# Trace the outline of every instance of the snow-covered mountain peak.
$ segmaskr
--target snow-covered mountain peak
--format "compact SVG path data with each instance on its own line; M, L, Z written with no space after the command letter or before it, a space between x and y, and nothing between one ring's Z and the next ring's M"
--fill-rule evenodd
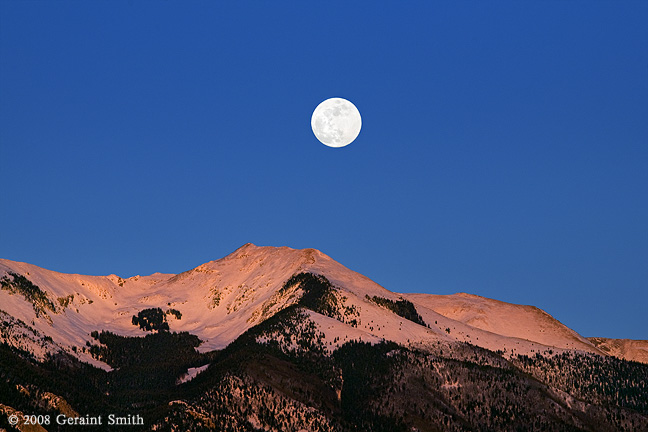
M348 268L316 249L262 246L247 243L221 259L210 261L177 275L160 273L124 278L116 275L92 276L59 273L23 263L0 259L0 278L5 280L0 295L1 308L16 322L21 322L30 329L19 332L8 330L0 335L0 339L16 344L21 335L36 333L46 336L69 352L82 350L80 357L90 361L84 350L85 343L92 342L90 332L104 330L127 336L144 336L146 332L133 323L132 317L146 309L160 309L167 313L170 330L191 332L202 340L201 351L223 348L250 328L300 301L305 289L300 283L287 284L294 276L305 273L326 277L334 291L334 311L326 316L312 310L308 315L325 334L332 348L351 338L368 341L385 340L424 347L443 342L469 342L489 349L531 354L550 347L601 353L593 344L543 311L532 306L516 305L465 293L443 296L427 294L401 294L387 290L370 279ZM32 345L41 343L34 337Z

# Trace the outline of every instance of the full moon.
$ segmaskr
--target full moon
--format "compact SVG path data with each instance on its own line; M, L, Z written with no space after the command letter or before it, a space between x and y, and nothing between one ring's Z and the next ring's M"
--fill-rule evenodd
M315 109L312 115L311 124L313 132L318 140L322 143L330 147L342 147L346 146L355 140L359 134L361 129L361 117L357 108L348 100L341 98L330 98L320 103Z

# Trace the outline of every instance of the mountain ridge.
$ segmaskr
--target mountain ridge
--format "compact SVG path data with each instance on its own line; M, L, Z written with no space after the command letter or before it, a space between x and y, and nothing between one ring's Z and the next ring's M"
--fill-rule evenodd
M602 338L586 339L538 308L507 303L469 294L443 296L392 292L314 249L273 248L246 244L232 253L176 275L158 273L124 279L116 275L90 276L57 273L24 263L0 259L0 427L12 431L7 419L14 412L47 414L54 417L67 412L102 414L117 412L143 416L149 422L135 430L219 430L256 432L260 430L373 431L553 430L562 431L637 430L648 427L648 365L616 358L644 352L640 344L629 350ZM45 403L53 398L62 402L55 405Z
M203 340L202 351L223 348L252 325L294 302L276 295L286 279L300 272L322 274L349 296L348 301L360 309L364 323L360 329L373 337L423 345L441 340L469 342L489 349L521 353L528 353L547 348L574 349L604 355L611 355L537 307L512 304L467 293L459 293L447 296L432 294L401 294L387 290L364 276L347 268L316 249L294 249L287 247L258 246L248 242L225 257L207 262L176 275L157 272L146 276L135 276L124 279L117 275L95 276L59 273L29 264L0 259L0 278L11 272L21 273L51 294L51 302L60 303L58 314L47 314L60 326L60 316L73 308L77 313L69 317L80 328L100 327L118 334L133 336L145 334L130 323L130 317L146 307L178 308L185 318L170 323L173 330L194 332ZM398 324L400 334L389 328L366 325L383 317L385 309L365 299L376 296L394 302L404 299L413 302L422 313L428 329L410 322ZM69 325L59 335L29 312L29 308L4 289L0 294L4 304L11 304L18 313L16 318L26 322L34 321L35 328L68 346L80 348L91 339ZM630 360L645 358L632 356L636 351L616 350L614 354ZM62 304L73 295L66 307ZM95 303L102 304L104 308L97 308ZM396 324L395 317L387 321Z

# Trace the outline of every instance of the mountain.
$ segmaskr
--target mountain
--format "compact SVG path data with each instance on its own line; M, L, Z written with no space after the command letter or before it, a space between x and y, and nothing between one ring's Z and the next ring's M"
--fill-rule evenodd
M589 341L602 351L609 355L625 359L644 363L648 363L648 341L644 340L616 339L593 337L589 337Z
M568 349L575 349L600 354L604 354L595 344L564 325L544 311L533 306L517 305L464 293L449 295L411 294L403 295L409 300L417 304L428 308L446 317L485 331L508 337L536 342L546 346Z
M632 430L636 426L648 428L648 366L628 359L646 363L646 342L583 337L538 308L511 304L463 293L449 296L393 293L314 249L259 247L248 243L226 257L176 275L159 273L128 278L63 274L22 263L0 259L0 360L0 412L49 413L55 417L62 413L123 412L134 416L142 412L148 423L134 426L142 430L435 430ZM1 417L0 427L12 427Z

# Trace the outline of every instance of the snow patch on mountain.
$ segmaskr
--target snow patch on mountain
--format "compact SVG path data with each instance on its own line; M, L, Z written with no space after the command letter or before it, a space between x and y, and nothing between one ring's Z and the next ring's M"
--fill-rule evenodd
M192 380L193 379L199 374L204 371L209 367L209 364L204 365L199 367L189 368L186 373L179 378L177 382L178 385L181 384L185 383Z

